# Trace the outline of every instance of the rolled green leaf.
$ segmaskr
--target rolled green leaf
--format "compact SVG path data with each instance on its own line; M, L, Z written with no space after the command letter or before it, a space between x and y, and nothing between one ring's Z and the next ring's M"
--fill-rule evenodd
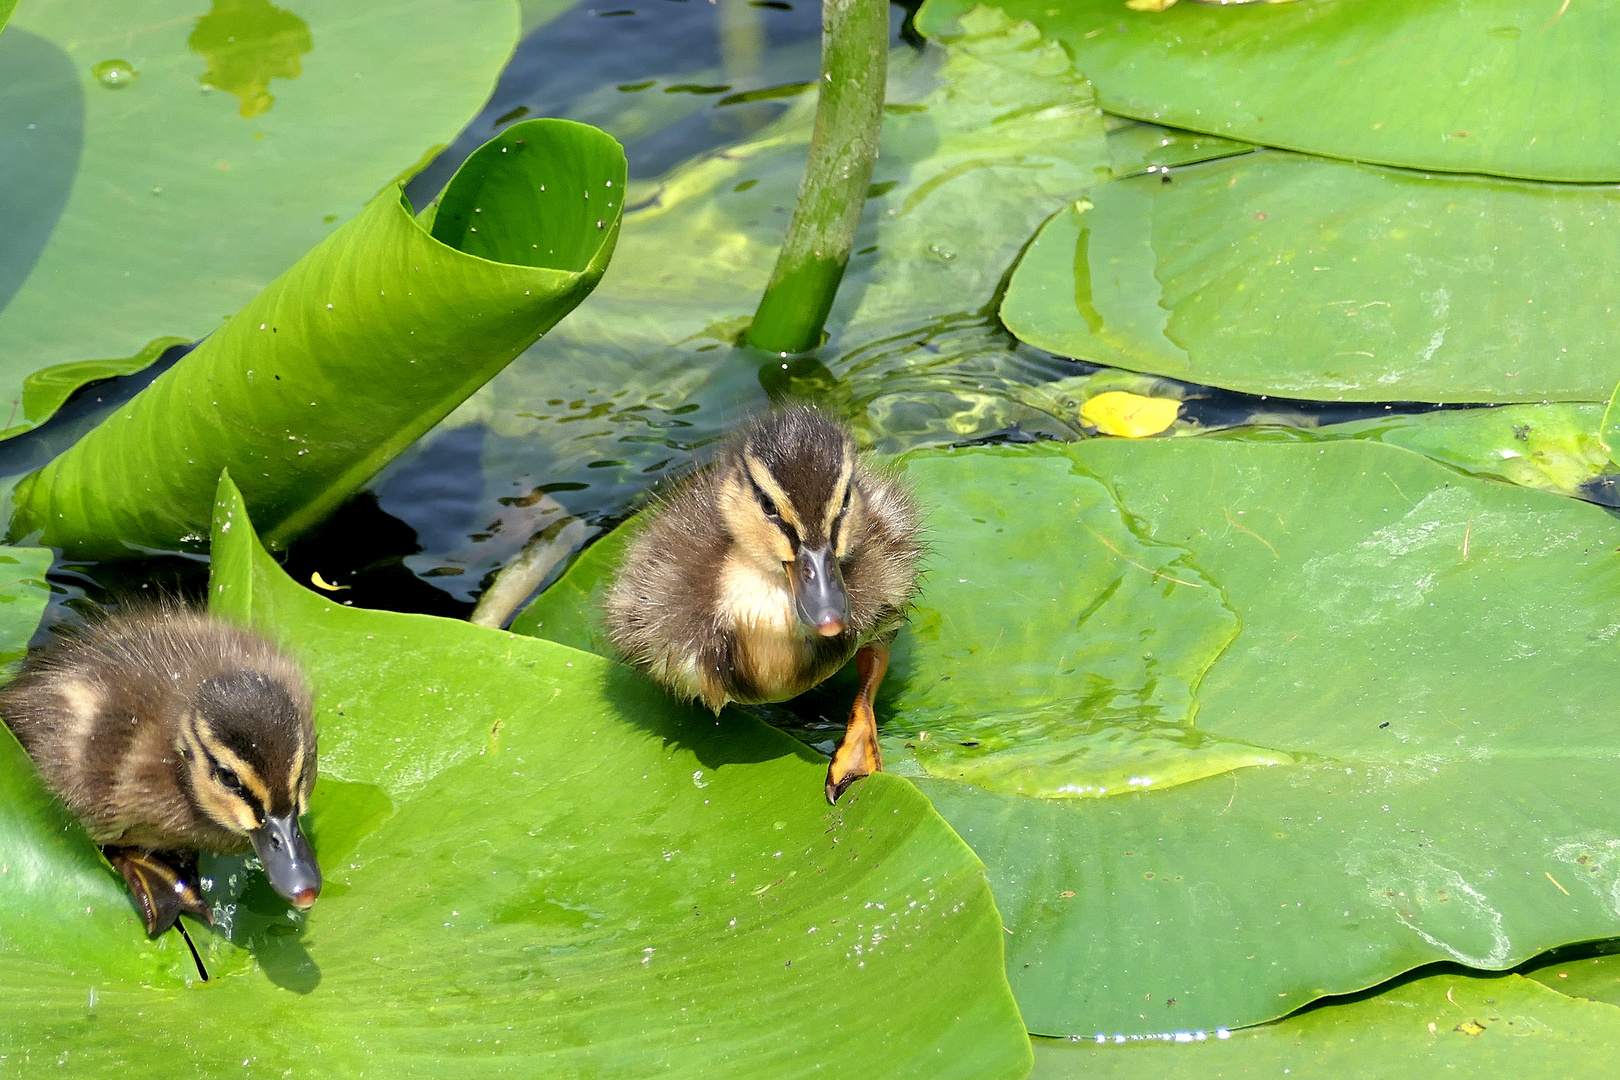
M822 78L809 158L792 219L771 280L757 310L747 338L754 347L781 353L799 352L816 347L850 256L877 154L882 123L887 69L888 5L881 0L824 0Z
M66 453L18 485L11 533L90 558L112 558L151 549L201 550L205 545L214 479L228 467L273 548L321 519L576 306L592 289L608 263L617 237L626 173L623 151L612 138L589 126L545 118L511 126L472 155L447 187L430 227L413 217L396 185L379 194L358 217L312 251L209 339Z

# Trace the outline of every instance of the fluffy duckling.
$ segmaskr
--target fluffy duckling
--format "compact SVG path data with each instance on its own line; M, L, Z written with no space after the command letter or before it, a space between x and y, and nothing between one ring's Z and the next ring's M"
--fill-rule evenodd
M861 684L842 741L829 766L825 789L831 803L856 779L882 769L872 701L888 664L888 646L916 592L921 552L919 510L903 483L859 460L846 429L811 406L793 406L763 415L731 438L712 466L699 472L650 512L648 525L632 543L605 605L610 637L625 655L673 693L719 711L728 702L757 703L787 700L822 682L855 656Z
M316 743L308 684L298 666L268 641L248 631L178 606L161 606L108 617L30 654L16 680L0 691L0 713L50 785L127 879L153 936L171 927L182 912L211 923L210 912L196 886L196 852L257 853L276 892L302 910L312 905L321 887L321 874L299 824L316 777Z

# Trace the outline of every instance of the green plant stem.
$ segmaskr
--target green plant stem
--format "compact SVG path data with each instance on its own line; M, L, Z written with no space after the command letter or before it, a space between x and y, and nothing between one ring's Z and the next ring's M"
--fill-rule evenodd
M885 89L888 40L888 5L886 0L824 0L822 68L820 94L807 167L790 225L771 280L761 300L748 334L748 342L757 348L785 354L805 351L817 345L852 249L878 149Z

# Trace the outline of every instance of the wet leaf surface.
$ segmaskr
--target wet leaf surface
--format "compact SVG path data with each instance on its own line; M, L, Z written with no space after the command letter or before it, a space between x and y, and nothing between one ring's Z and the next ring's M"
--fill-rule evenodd
M1613 387L1612 345L1620 326L1597 281L1607 278L1620 235L1620 210L1612 189L1474 177L1443 177L1266 151L1175 171L1172 183L1150 174L1099 186L1079 208L1061 211L1045 224L1021 260L1000 311L1008 327L1024 341L1064 355L1249 393L1324 400L1465 402L1604 401Z
M1143 787L1180 783L1245 766L1278 762L1277 751L1213 737L1193 727L1198 683L1238 633L1239 621L1219 586L1195 564L1187 547L1154 538L1120 503L1106 481L1069 456L1051 453L960 451L921 453L908 463L907 474L930 513L931 574L891 658L892 680L879 700L886 713L884 756L890 770L954 779L989 791L1050 797L1099 797ZM1029 539L1044 536L1056 543L1041 558L1030 558Z
M52 842L13 840L0 989L8 1019L0 1043L8 1059L70 1064L78 1075L170 1076L188 1071L425 1073L758 1076L819 1074L830 1059L882 1076L1023 1077L1030 1048L1001 972L1001 926L978 862L908 784L889 777L834 810L821 797L822 766L790 740L743 716L722 718L674 706L629 672L588 654L451 620L349 609L291 582L257 544L235 489L222 487L212 594L217 610L252 619L302 657L317 688L323 776L312 806L311 833L328 885L307 918L292 918L263 895L258 871L220 859L206 865L221 930L194 932L216 977L206 985L187 978L191 960L173 936L146 944L121 886L81 833L12 795L6 809Z
M11 436L41 423L81 384L144 368L165 345L207 336L393 179L454 136L486 97L519 34L516 6L505 3L410 3L385 7L351 2L281 7L262 0L145 0L108 6L65 0L25 0L0 41L0 236L0 357L0 401L9 401L0 434Z
M1620 151L1610 89L1588 44L1620 33L1620 15L1608 7L1546 5L1520 0L1451 0L1425 4L1371 0L1351 4L1295 3L1224 6L1184 3L1162 13L1133 12L1115 0L997 0L1013 19L1026 19L1073 51L1077 69L1097 84L1101 106L1113 113L1258 143L1349 159L1447 171L1570 181L1620 181ZM922 32L936 34L977 0L931 0L917 17Z

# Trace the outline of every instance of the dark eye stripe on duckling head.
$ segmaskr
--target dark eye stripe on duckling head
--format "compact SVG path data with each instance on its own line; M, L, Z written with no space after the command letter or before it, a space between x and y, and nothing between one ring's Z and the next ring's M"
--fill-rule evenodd
M749 481L754 495L764 513L780 528L794 548L798 548L803 530L800 517L790 498L771 474L759 466L756 459L744 457L743 470Z
M251 764L208 735L203 721L194 713L179 730L185 747L191 797L214 820L227 827L246 832L263 824L270 795L268 787Z
M811 406L790 406L758 417L745 432L741 453L752 479L781 507L784 501L777 492L789 491L798 517L792 522L806 542L818 546L826 537L814 535L829 526L842 497L841 485L846 482L852 465L853 448L843 427ZM769 485L760 482L769 476Z
M236 670L205 678L199 683L194 702L198 739L215 762L237 774L245 789L257 797L264 812L280 815L300 809L303 795L299 788L307 753L305 742L306 723L298 705L282 685L260 671Z

